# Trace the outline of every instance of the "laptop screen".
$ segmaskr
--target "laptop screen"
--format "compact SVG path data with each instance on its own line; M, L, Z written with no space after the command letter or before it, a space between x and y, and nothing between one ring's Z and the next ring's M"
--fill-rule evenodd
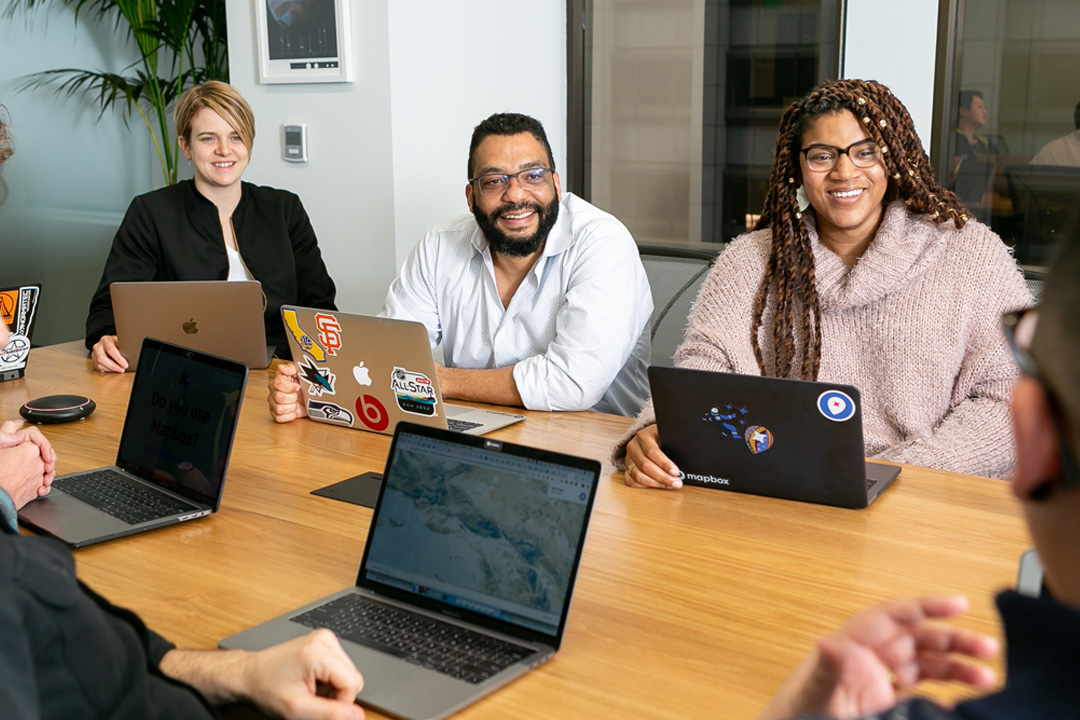
M184 496L216 506L225 474L247 376L247 368L242 364L148 338L144 341L135 376L117 459L118 466L136 473Z
M515 454L528 450L490 441L445 440L399 429L385 475L385 486L373 522L362 578L420 596L557 637L571 592L599 469L592 471L534 457L545 453Z

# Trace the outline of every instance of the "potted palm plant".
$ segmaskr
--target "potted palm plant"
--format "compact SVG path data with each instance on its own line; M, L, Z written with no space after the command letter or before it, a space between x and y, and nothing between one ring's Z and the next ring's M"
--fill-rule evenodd
M35 73L24 78L19 89L50 88L67 98L77 95L93 100L100 108L99 117L112 107L121 109L129 119L137 113L146 125L158 155L166 185L176 182L178 150L169 139L168 111L176 98L188 87L210 80L228 81L228 66L225 0L10 0L5 14L9 19L19 12L32 12L43 6L58 3L73 9L76 21L89 15L96 22L113 22L119 27L126 26L142 58L120 73L64 68Z

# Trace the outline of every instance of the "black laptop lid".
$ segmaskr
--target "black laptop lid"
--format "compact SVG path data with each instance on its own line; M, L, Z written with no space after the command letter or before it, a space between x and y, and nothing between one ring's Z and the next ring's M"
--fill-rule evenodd
M133 384L117 458L118 466L195 501L218 508L249 370L244 364L146 337L143 343Z
M683 483L853 508L868 505L859 390L851 386L673 368L650 367L649 377L662 449L684 474Z
M0 288L0 321L8 324L10 336L6 346L0 348L0 380L10 380L22 378L28 362L41 287L39 284Z
M398 423L384 474L384 483L374 513L357 584L449 616L462 618L523 639L558 647L564 628L601 470L599 462L409 423Z

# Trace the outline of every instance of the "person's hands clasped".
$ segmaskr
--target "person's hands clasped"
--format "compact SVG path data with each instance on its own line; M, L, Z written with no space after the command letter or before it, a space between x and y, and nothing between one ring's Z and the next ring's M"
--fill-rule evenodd
M18 509L37 497L47 495L55 476L56 454L48 440L37 427L22 428L22 421L12 420L0 424L0 485L10 494Z
M277 423L286 423L298 418L306 417L306 411L301 395L297 364L292 362L279 364L275 375L268 381L268 403L271 414Z
M658 427L654 424L645 427L635 435L626 446L624 481L629 487L646 488L677 489L682 487L681 473L673 462L660 450Z
M959 616L968 610L968 601L963 596L934 596L893 601L865 611L855 616L837 632L820 640L816 648L790 678L759 720L770 720L810 714L821 714L840 719L862 717L880 712L895 705L897 690L911 687L924 680L956 681L986 690L995 684L995 673L990 669L973 662L969 658L988 659L999 653L999 645L994 638L929 621Z
M128 361L120 352L118 345L118 339L116 335L104 335L93 347L91 351L91 358L96 369L101 372L125 372L129 365Z

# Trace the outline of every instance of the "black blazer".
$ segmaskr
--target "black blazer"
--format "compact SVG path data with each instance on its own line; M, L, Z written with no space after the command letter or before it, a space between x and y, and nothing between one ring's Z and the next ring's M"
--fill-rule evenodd
M89 350L103 335L116 333L109 287L112 282L207 280L225 280L228 275L228 261L216 206L197 191L193 181L187 180L134 198L115 237L98 286L91 300L86 326L86 346ZM336 311L334 284L321 257L315 233L299 198L291 192L244 183L232 220L240 255L253 277L261 283L268 302L264 315L267 343L276 345L278 357L289 357L289 348L279 310L282 304L295 304Z

